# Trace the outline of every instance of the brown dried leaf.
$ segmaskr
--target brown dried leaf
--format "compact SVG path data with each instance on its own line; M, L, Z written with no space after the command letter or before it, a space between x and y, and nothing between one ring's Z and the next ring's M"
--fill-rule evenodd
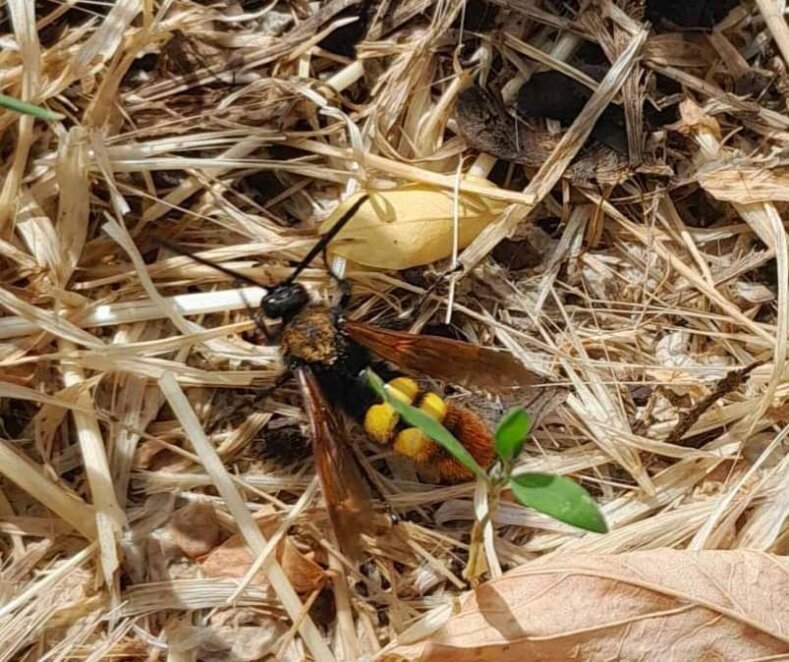
M28 387L35 376L36 366L31 364L21 364L19 365L8 365L2 367L3 373L3 380L15 384Z
M491 659L505 661L606 660L654 659L655 651L661 651L661 659L694 660L742 660L789 654L789 586L786 582L789 559L748 551L713 551L691 552L664 549L613 555L566 555L535 561L486 584L467 596L460 611L427 641L395 648L383 660L451 660L455 662Z
M326 574L322 568L312 560L311 555L304 555L288 538L284 538L278 546L276 556L293 587L300 594L310 593L323 586L326 580ZM241 535L237 534L227 539L223 544L212 551L201 564L201 568L206 576L239 579L245 576L255 559L247 548ZM252 578L251 585L269 586L269 582L264 571L260 571ZM264 534L269 536L276 530L276 520L258 524Z
M476 86L465 90L459 95L456 107L456 117L459 131L470 147L501 159L507 160L533 167L540 167L559 143L560 137L543 130L536 130L525 125L519 126L489 94ZM604 144L597 144L584 152L576 162L568 167L566 174L569 179L577 183L596 181L602 184L616 184L626 179L630 173L626 157Z
M644 47L643 59L649 62L678 67L686 67L697 66L701 63L712 64L714 53L709 47L709 43L700 35L673 33L659 35L651 34Z
M137 470L142 470L149 469L152 465L155 457L166 450L160 443L151 440L147 440L142 442L137 446L133 464L133 468Z
M194 558L207 554L219 543L221 533L214 509L210 505L201 503L192 503L180 509L173 514L168 524L168 528L176 545L180 548L187 557Z
M152 440L146 440L138 445L135 454L133 467L137 469L168 472L176 472L190 466L190 461L163 446L158 441Z

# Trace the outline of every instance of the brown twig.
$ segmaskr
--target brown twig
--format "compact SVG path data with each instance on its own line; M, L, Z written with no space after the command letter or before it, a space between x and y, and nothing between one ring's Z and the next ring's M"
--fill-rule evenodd
M697 447L695 438L682 439L685 435L705 412L720 399L740 386L744 379L757 367L763 364L765 360L758 360L741 369L729 372L725 377L718 382L714 390L688 411L680 412L679 419L676 425L664 442L670 444L677 444L687 447Z

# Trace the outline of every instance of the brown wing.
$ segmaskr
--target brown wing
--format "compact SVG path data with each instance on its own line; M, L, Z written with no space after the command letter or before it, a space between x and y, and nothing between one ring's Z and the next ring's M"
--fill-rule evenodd
M465 342L435 336L419 335L385 329L357 322L346 321L344 329L352 340L369 349L382 358L395 364L407 371L424 374L441 380L469 387L476 387L491 391L504 391L516 388L524 388L543 381L538 375L527 369L511 354Z
M295 371L305 409L309 422L315 463L332 525L342 551L351 558L359 560L362 550L360 533L368 533L374 535L380 532L382 521L387 518L373 511L369 490L343 431L324 398L318 382L310 369L302 366Z

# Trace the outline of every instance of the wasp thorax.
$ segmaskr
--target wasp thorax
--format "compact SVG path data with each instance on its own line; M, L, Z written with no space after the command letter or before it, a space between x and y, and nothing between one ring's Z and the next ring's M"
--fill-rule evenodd
M282 331L280 341L285 354L289 359L308 364L318 364L326 367L334 364L340 356L344 354L346 340L338 330L331 309L325 306L316 304L302 307L290 316Z
M263 299L261 303L261 307L265 316L270 319L287 319L292 317L302 309L309 303L309 297L305 288L297 282L275 286Z

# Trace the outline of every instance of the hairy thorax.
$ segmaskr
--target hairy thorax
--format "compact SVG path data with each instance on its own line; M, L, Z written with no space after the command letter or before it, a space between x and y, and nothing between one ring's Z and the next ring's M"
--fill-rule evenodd
M332 366L343 353L345 340L337 328L332 310L324 306L318 305L311 305L304 308L291 320L286 324L281 336L281 344L287 360L310 364L318 364L324 366Z

